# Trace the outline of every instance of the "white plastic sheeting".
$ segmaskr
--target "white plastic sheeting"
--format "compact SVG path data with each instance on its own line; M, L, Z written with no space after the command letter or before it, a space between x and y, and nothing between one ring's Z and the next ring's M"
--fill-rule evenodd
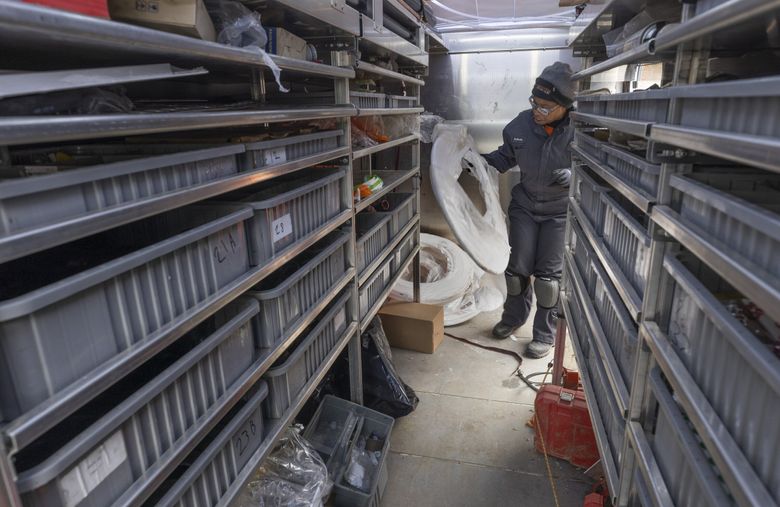
M431 160L431 183L435 196L450 227L460 244L481 268L489 272L498 274L503 273L508 264L510 249L508 241L508 232L504 213L500 201L498 189L498 174L478 153L473 140L464 125L437 124L434 130ZM472 164L471 175L477 179L486 209L485 214L481 213L458 181L462 171L461 162L464 158Z
M491 286L484 286L480 283L484 273L460 247L446 238L423 233L421 237L420 264L421 268L421 303L444 305L444 326L450 326L462 323L485 311L491 311L501 306L504 298L499 290ZM412 270L411 265L403 274L391 293L391 298L410 302L413 298Z

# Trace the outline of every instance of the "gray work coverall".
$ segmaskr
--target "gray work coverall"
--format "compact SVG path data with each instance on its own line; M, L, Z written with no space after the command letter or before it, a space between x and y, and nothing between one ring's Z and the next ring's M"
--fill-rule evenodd
M534 122L531 110L522 112L503 129L503 145L497 150L484 156L488 163L503 173L516 165L520 168L521 180L512 190L512 199L509 209L509 239L511 250L508 271L525 278L532 276L550 277L560 280L562 271L564 238L571 159L570 147L574 131L568 116L555 127L552 135L548 135L544 128ZM533 288L530 282L522 294L514 296L508 295L504 307L502 322L514 327L522 325L530 314ZM544 343L553 343L554 339L556 320L555 310L537 307L533 328L533 340ZM558 181L564 171L564 185Z

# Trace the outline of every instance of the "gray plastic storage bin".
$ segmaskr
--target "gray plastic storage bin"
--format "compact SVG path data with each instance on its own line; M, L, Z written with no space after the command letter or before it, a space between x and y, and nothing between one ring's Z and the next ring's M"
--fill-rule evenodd
M573 329L576 334L578 343L584 357L588 357L590 353L591 343L591 332L581 305L580 297L574 287L573 282L574 271L575 267L566 262L565 265L567 283L566 284L569 303L570 314L566 316L566 322L568 327Z
M265 348L272 348L284 341L303 318L329 294L336 283L343 280L350 268L348 253L350 234L336 231L302 255L285 265L246 295L259 301L260 309L255 328L258 332L258 343Z
M756 118L774 118L780 110L780 77L774 76L765 78L738 80L724 82L682 86L667 90L671 97L679 99L677 105L680 116L678 125L685 127L727 132L753 136L762 136L776 138L780 137L780 124L775 121L757 121Z
M282 252L303 240L348 208L345 204L344 187L347 172L345 168L337 171L316 170L304 171L293 179L272 180L258 187L241 192L232 194L232 198L239 197L241 203L251 206L255 210L254 217L249 223L250 260L253 266L264 265Z
M618 466L621 462L621 456L623 441L625 433L625 421L618 407L618 403L608 382L604 367L595 349L591 347L587 361L587 367L589 372L597 409L605 429L614 461ZM590 403L595 400L588 400Z
M591 271L595 276L595 289L592 298L594 308L600 324L619 369L623 380L626 386L630 387L632 382L638 339L638 329L607 274L600 265L598 259L593 258L591 262Z
M383 93L367 92L363 92L350 90L349 95L351 103L357 108L372 109L384 108L386 95Z
M780 216L780 175L764 173L758 174L717 174L698 173L684 176L672 176L669 185L679 193L678 210L683 223L699 232L705 240L740 263L745 259L752 262L751 270L763 272L765 281L780 280L780 227L778 223Z
M595 230L598 235L603 234L606 209L606 204L602 201L601 196L609 191L608 187L599 184L580 167L576 167L572 174L572 182L574 199L575 199Z
M612 118L653 123L665 123L667 119L667 113L670 100L669 90L653 90L614 94L604 94L581 96L577 97L577 108L579 112L604 116Z
M660 173L660 165L652 164L628 151L606 144L602 148L606 155L605 168L616 175L620 179L630 186L643 192L654 198L657 196Z
M348 457L347 454L350 441L354 436L356 430L362 422L361 418L351 405L343 404L341 399L326 395L304 431L303 436L320 455L326 464L331 479L335 478Z
M677 353L702 392L775 500L780 503L780 455L777 451L780 447L780 373L780 360L771 349L733 317L726 306L714 294L734 294L733 289L698 260L687 256L679 258L667 255L663 263L664 270L674 281L670 320L667 329L668 336ZM746 414L762 414L762 417L746 417Z
M570 228L569 248L579 273L582 278L589 296L591 297L595 294L596 280L595 272L591 263L591 260L596 258L592 251L587 239L578 222L572 220Z
M392 215L391 228L391 236L396 237L402 230L414 217L417 212L417 201L415 193L390 193L376 203L375 206L378 211L382 213L388 213Z
M697 438L666 387L662 383L655 370L648 382L659 407L653 435L648 436L651 447L665 484L675 505L698 507L724 507L733 505L733 500L729 498L709 458L703 451Z
M403 264L409 257L414 250L416 243L416 232L413 228L399 244L394 257L393 272L396 273L400 270Z
M184 208L129 226L119 231L131 231L103 249L109 252L143 240L152 245L102 263L59 280L43 281L44 286L16 287L10 298L0 302L0 413L3 421L9 421L36 406L54 398L68 387L71 394L110 377L110 369L132 360L143 350L133 349L138 343L148 346L165 339L191 318L192 311L219 294L221 290L245 274L250 269L243 221L252 216L251 209L221 206ZM72 244L61 247L55 252L70 252L71 258L85 260L94 252ZM20 262L35 262L36 257L31 257ZM29 284L34 282L25 278L18 281ZM186 231L168 235L169 230Z
M394 421L392 417L327 394L323 400L304 434L304 438L311 442L322 455L320 448L337 449L322 456L338 456L335 465L336 473L331 476L334 481L334 487L331 496L335 505L350 507L378 507L388 480L387 463L387 455L390 449L390 440ZM370 479L368 487L364 490L353 487L345 480L352 448L357 445L361 438L365 439L372 435L384 440L377 465L366 472ZM331 423L341 426L342 431L333 431L330 427ZM355 424L350 424L354 418Z
M391 229L392 215L384 213L368 213L364 212L356 215L356 231L357 235L356 248L356 260L358 274L363 273L365 269L381 255L390 242L392 234Z
M19 232L60 225L70 220L86 218L115 208L136 206L169 193L182 191L238 174L236 155L244 151L243 146L225 146L214 148L126 160L87 167L71 169L48 175L15 179L0 182L0 238Z
M413 96L387 95L386 98L386 108L412 108L416 106L418 98Z
M41 147L14 149L11 154L11 167L32 167L39 173L83 168L87 166L99 165L148 157L152 155L162 155L180 152L189 151L198 146L197 144L140 144L104 143L96 144L89 143L85 144L66 144ZM243 150L242 145L237 145L240 154ZM205 146L211 148L218 146Z
M294 349L284 361L268 370L264 377L269 386L269 395L266 401L266 415L273 419L281 419L288 408L308 382L317 372L320 367L340 341L345 338L345 333L354 319L349 301L352 290L347 289L341 296L332 303L302 341Z
M339 138L344 135L342 130L332 130L303 135L299 135L286 138L250 143L246 145L246 152L242 158L244 167L249 170L276 165L333 150L339 147Z
M650 491L638 466L635 466L629 496L629 505L632 507L653 507L654 504L650 496Z
M395 272L395 258L391 254L375 271L359 290L359 312L361 321L366 317L369 311L377 302L385 289L387 289Z
M16 481L25 505L44 507L86 505L94 506L143 501L155 486L171 472L197 442L204 437L215 423L218 416L229 408L230 398L240 386L240 378L253 364L255 352L251 322L259 309L255 301L243 300L235 316L215 332L162 371L59 449L41 449L45 459L34 467L19 473Z
M574 136L575 144L579 149L587 154L596 161L600 163L606 163L606 153L602 148L605 144L605 143L582 131L576 130Z
M266 429L263 421L262 402L267 398L268 390L265 381L259 381L255 393L227 423L219 433L188 467L185 473L178 479L155 505L159 507L214 507L221 501L249 460L265 440Z
M635 291L642 299L647 281L647 275L649 266L650 244L650 238L647 230L638 223L629 213L619 206L617 202L606 194L602 194L601 198L605 205L605 217L603 233L604 242L612 257Z

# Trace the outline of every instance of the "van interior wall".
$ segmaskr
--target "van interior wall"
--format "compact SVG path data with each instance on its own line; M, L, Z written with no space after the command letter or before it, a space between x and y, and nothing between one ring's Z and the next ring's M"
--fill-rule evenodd
M502 128L522 111L528 108L528 98L536 78L546 66L556 61L563 61L571 64L575 69L580 65L569 48L539 49L525 39L526 48L518 44L518 49L497 51L461 52L454 54L431 54L429 72L422 94L422 103L426 110L441 116L448 121L465 124L474 138L480 153L488 153L498 148L502 141ZM431 145L424 144L421 155L423 182L421 190L422 212L422 230L455 240L432 192L429 179ZM511 188L519 181L519 174L516 169L501 176L500 187L502 206L508 209ZM457 48L467 47L466 36L471 40L481 37L490 37L496 40L504 38L501 31L463 33L464 40L457 41ZM479 195L478 183L473 178L463 177L464 188L471 195ZM448 39L452 40L457 34L447 34ZM534 38L547 42L550 38ZM474 47L484 47L476 41Z

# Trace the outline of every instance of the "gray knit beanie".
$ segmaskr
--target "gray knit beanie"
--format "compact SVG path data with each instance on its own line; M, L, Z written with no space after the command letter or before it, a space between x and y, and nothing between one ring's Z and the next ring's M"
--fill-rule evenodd
M568 64L561 62L556 62L542 71L541 75L537 79L532 92L533 96L547 100L553 101L567 108L572 106L575 98L575 84L572 78L573 71Z

